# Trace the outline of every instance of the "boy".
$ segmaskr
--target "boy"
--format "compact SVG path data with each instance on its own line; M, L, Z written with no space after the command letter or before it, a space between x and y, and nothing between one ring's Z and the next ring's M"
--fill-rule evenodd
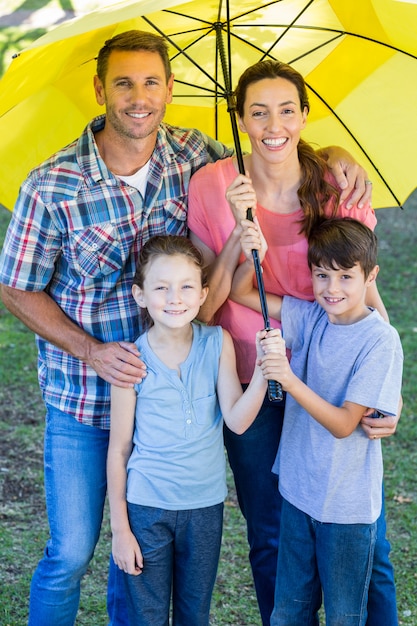
M377 239L370 229L356 220L332 218L319 223L309 238L308 264L311 269L315 302L311 303L292 298L275 296L269 304L271 317L281 319L286 347L291 350L291 367L286 356L278 359L275 375L288 394L281 443L273 469L279 476L279 487L283 500L274 612L271 618L271 626L302 626L319 624L317 615L323 593L327 625L349 626L365 624L368 589L374 549L376 522L381 510L382 478L383 472L380 440L369 440L358 426L366 407L374 407L385 414L396 414L400 396L403 355L398 333L374 310L365 305L366 290L377 277ZM245 232L242 238L242 247L248 262L241 265L235 274L232 298L242 303L248 300L254 271L249 269L251 248L259 248L264 254L266 245L254 226L245 222Z

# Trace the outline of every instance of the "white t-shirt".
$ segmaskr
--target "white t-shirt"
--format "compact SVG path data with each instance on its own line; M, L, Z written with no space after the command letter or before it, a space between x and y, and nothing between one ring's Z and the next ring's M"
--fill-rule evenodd
M137 189L141 194L143 199L145 195L148 175L150 164L150 159L134 174L129 176L118 176L118 178L122 180L131 186Z

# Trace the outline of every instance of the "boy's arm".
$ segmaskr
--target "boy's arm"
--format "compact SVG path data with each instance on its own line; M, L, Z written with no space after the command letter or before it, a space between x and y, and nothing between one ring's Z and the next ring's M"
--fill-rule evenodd
M274 362L270 364L268 373L276 380L280 382L284 390L288 392L310 415L333 435L337 438L343 438L349 436L356 428L360 422L366 407L346 400L341 407L335 406L322 398L312 390L293 373L285 353L282 351L276 355Z
M121 388L111 385L111 415L110 436L107 460L107 480L112 536L112 552L114 561L119 568L130 574L137 575L142 572L143 564L143 558L137 541L131 530L128 518L126 495L127 473L127 463L132 450L132 443L134 426L136 399L136 392L132 389Z

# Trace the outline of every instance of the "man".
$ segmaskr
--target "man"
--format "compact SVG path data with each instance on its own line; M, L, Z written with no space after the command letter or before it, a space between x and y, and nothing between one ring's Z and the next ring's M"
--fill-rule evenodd
M106 461L109 427L110 383L130 388L147 374L133 341L144 328L144 323L137 320L137 307L129 292L141 246L151 235L165 233L186 234L187 193L190 176L202 165L231 154L226 147L195 130L172 128L163 123L166 106L172 99L173 82L166 44L162 38L138 31L128 31L109 40L99 52L94 86L97 102L105 107L107 115L93 120L78 139L31 172L23 184L8 231L0 263L1 294L6 307L36 333L39 352L39 380L46 407L45 449L45 485L50 537L32 580L28 626L71 626L76 621L81 583L99 537L106 491ZM122 606L123 594L117 568L112 565L109 578L108 605L111 625L127 623ZM359 172L359 197L365 188L363 172ZM338 180L344 180L343 172L339 171ZM353 165L353 179L358 168Z

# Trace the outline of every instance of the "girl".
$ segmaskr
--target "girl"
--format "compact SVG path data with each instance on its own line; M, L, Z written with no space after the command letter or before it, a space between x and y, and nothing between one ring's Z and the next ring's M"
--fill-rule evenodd
M206 298L208 291L203 271L203 257L187 238L176 236L155 236L143 246L131 292L138 306L146 310L151 319L151 328L139 337L136 344L147 367L147 375L141 383L130 389L113 386L111 398L111 425L107 472L111 517L113 559L125 573L130 626L168 626L171 592L173 626L208 626L210 602L217 571L222 531L223 501L226 495L225 465L222 428L223 418L233 432L242 433L253 422L265 395L269 369L274 362L274 346L278 344L277 332L258 331L256 338L257 360L249 386L243 395L236 370L233 342L228 332L218 327L207 327L193 322Z

